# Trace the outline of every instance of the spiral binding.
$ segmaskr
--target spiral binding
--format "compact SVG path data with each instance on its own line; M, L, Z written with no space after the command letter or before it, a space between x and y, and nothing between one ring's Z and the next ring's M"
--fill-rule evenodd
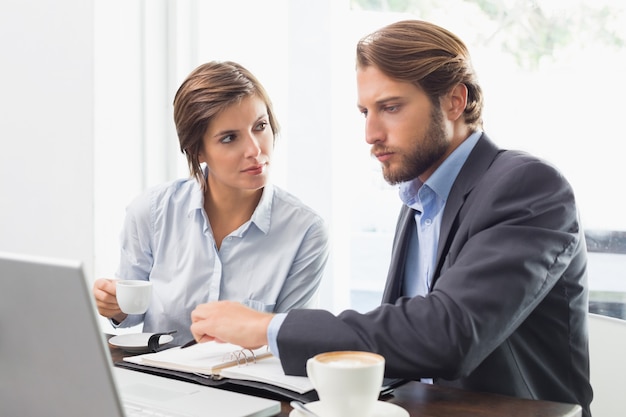
M241 366L246 366L250 363L256 363L256 355L252 350L248 349L243 349L241 350L232 352L225 355L223 359L223 362L232 361L236 362L238 367Z

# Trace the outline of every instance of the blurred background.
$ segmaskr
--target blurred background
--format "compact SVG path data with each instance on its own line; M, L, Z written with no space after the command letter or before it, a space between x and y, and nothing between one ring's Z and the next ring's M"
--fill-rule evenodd
M320 294L320 306L336 312L350 307L363 312L380 303L400 201L396 189L383 182L378 162L371 159L364 138L364 122L356 107L354 51L357 39L384 25L405 18L425 19L450 29L467 43L485 93L485 130L501 147L527 150L555 164L571 182L577 195L590 251L590 310L626 319L626 228L623 157L619 148L624 140L622 98L626 96L626 5L618 0L327 0L321 1L289 0L58 0L3 0L0 4L0 42L4 56L0 72L0 199L0 250L82 259L90 279L114 275L118 260L118 240L127 203L145 187L188 175L185 158L179 150L172 117L172 99L180 83L197 65L212 60L234 60L249 68L267 88L283 129L276 145L272 181L298 196L327 219L332 239L332 256Z

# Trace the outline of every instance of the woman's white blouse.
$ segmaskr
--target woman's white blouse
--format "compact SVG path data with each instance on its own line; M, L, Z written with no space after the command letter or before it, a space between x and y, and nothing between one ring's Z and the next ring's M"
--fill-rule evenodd
M143 332L159 332L176 330L175 342L184 343L190 339L191 312L199 304L217 300L235 300L260 311L271 312L285 312L293 308L309 308L315 306L317 292L328 257L328 233L323 219L294 196L273 185L266 185L261 199L250 220L224 238L219 252L215 243L211 228L203 208L204 200L203 192L195 178L178 180L150 188L139 196L129 205L121 238L121 257L117 276L121 279L140 279L153 281L153 298L148 311L143 315L130 316L121 323L122 327L133 326L143 322Z

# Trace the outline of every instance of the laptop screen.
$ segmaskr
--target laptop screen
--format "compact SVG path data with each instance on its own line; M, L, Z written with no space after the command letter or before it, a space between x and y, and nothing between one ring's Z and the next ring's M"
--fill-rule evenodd
M74 415L118 417L123 415L122 408L115 390L107 347L99 327L92 298L85 281L82 266L79 262L33 257L0 252L0 416L61 416Z
M33 257L0 252L0 417L54 417L58 416L123 417L124 406L131 402L133 406L160 412L164 415L193 416L218 415L222 417L263 417L276 415L281 411L280 402L118 368L113 368L108 346L99 325L94 301L80 262Z

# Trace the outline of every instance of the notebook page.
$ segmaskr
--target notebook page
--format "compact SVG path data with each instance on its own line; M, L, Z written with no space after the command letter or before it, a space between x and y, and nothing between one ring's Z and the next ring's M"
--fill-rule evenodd
M184 349L177 347L157 352L123 358L125 361L168 369L201 374L212 375L217 373L224 367L241 365L247 361L259 360L272 355L265 346L251 352L247 349L243 349L239 346L227 343L208 342L206 343L200 343Z
M314 389L310 381L307 377L285 375L279 359L273 356L247 365L225 368L219 371L220 375L226 378L257 381L280 387L302 394L310 391Z

